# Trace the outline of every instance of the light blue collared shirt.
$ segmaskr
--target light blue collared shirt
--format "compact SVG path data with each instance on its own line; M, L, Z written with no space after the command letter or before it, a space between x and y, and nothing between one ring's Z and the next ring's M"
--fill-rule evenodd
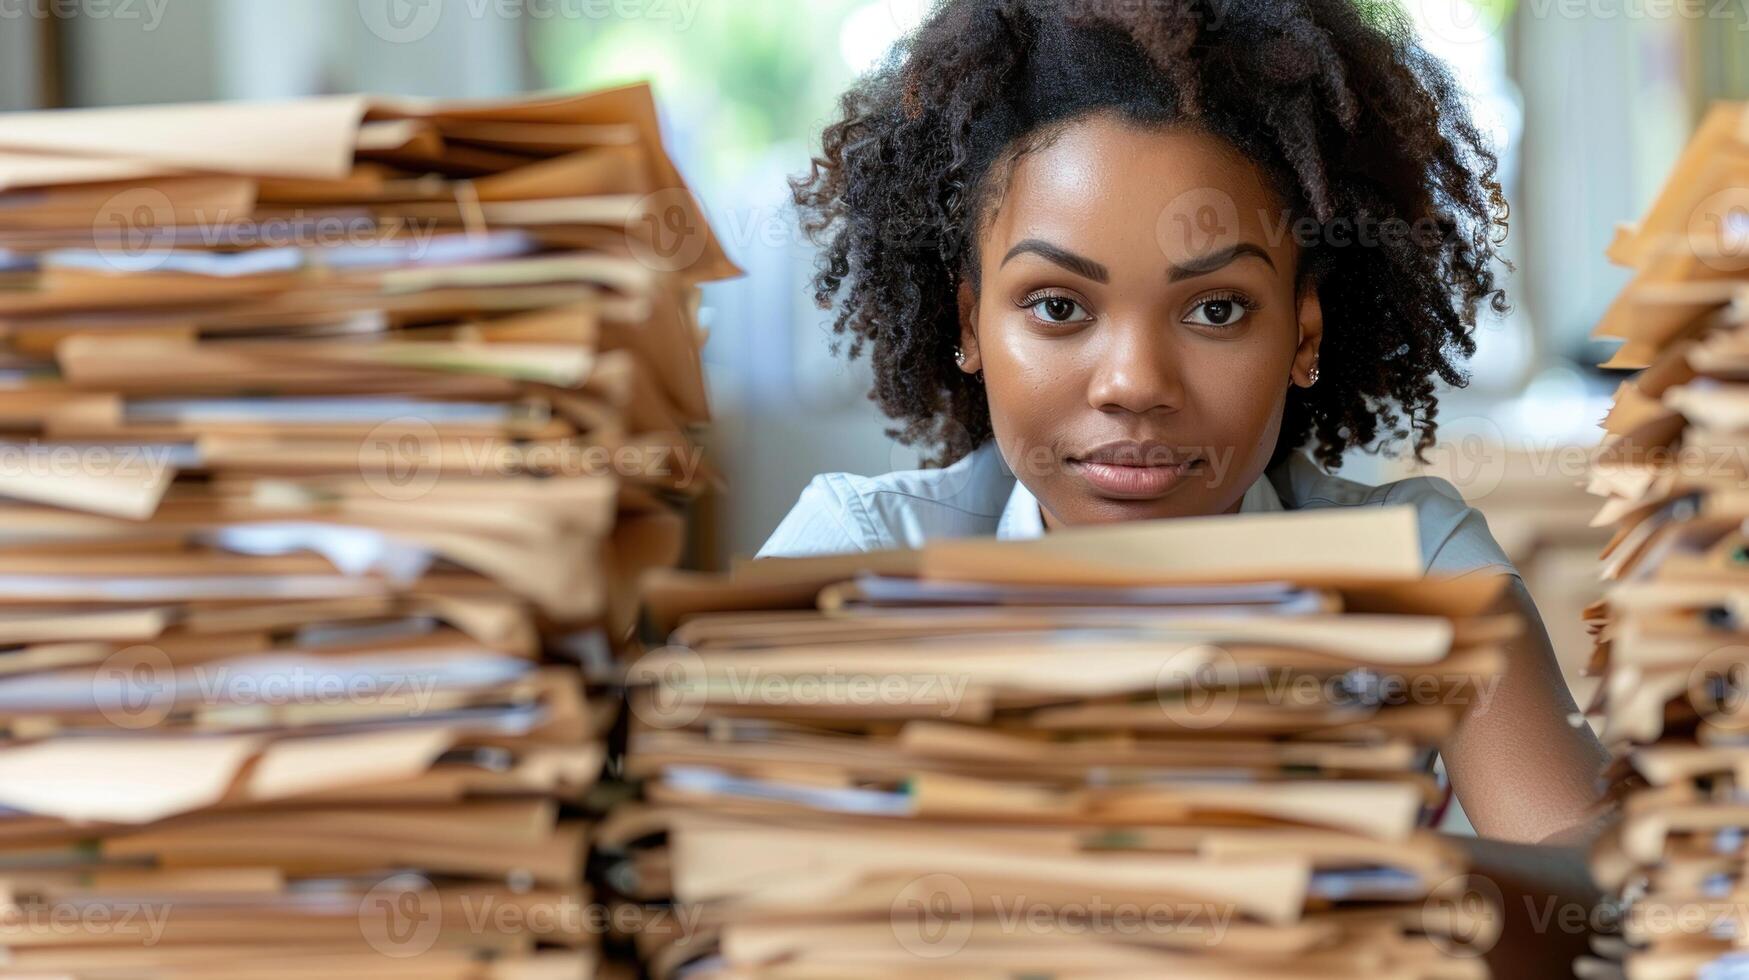
M918 547L932 538L990 536L1002 539L1035 539L1046 532L1038 501L1013 474L992 439L945 468L897 471L873 478L845 473L822 473L808 484L793 507L755 557L796 556ZM1466 504L1450 482L1436 477L1415 477L1374 487L1325 473L1306 454L1296 451L1258 478L1243 494L1240 513L1345 506L1414 505L1418 518L1420 542L1428 573L1451 575L1486 569L1515 576L1519 574L1489 532L1483 514Z

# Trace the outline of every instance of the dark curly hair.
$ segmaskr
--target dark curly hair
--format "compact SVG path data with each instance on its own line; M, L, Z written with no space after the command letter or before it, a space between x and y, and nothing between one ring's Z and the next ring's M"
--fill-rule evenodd
M1393 4L1350 0L949 0L844 96L808 173L791 181L803 228L823 250L813 284L821 308L840 302L834 333L851 335L850 358L870 352L875 380L870 396L897 425L888 435L926 451L937 465L954 461L990 437L991 425L983 384L955 368L950 354L959 336L958 280L977 286L976 233L992 211L1015 158L1063 123L1102 110L1143 125L1186 125L1222 138L1255 163L1272 183L1293 227L1328 229L1339 223L1418 229L1420 234L1379 236L1365 247L1320 232L1301 240L1300 284L1318 291L1325 323L1319 386L1291 389L1273 462L1315 436L1318 462L1335 469L1346 449L1411 438L1417 459L1435 442L1435 379L1462 387L1479 303L1507 311L1493 274L1508 215L1493 155L1463 106L1463 94L1442 65L1414 42L1411 29Z

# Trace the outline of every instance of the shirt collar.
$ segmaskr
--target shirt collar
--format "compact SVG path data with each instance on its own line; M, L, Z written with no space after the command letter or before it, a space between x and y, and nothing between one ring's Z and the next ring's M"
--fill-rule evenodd
M996 531L996 537L1003 540L1040 538L1044 533L1045 529L1039 504L1021 481L1016 478L1013 489L1001 514Z
M995 537L1004 540L1019 540L1039 538L1046 532L1039 503L1021 481L1016 477L1012 491L1000 516ZM1277 491L1265 474L1260 474L1242 497L1239 511L1243 513L1281 511L1286 509Z

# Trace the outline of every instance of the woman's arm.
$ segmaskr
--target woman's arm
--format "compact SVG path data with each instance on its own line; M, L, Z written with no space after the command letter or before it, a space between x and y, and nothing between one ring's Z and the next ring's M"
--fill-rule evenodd
M1469 856L1472 879L1481 878L1493 887L1479 886L1474 890L1495 893L1501 902L1501 931L1495 943L1483 952L1494 980L1543 980L1574 975L1573 961L1590 952L1590 935L1600 920L1600 895L1591 880L1587 866L1588 847L1568 844L1527 845L1465 836L1454 840Z
M1444 760L1458 799L1479 835L1508 842L1533 843L1562 839L1575 844L1598 821L1599 779L1608 757L1588 726L1568 722L1577 710L1556 660L1540 616L1521 580L1513 575L1495 610L1521 614L1527 627L1508 647L1503 676L1469 711L1444 749Z
M1588 726L1569 724L1576 709L1549 642L1543 622L1520 578L1513 576L1496 609L1523 615L1527 629L1508 648L1504 674L1487 698L1474 705L1444 750L1447 770L1465 812L1484 839L1458 838L1470 857L1472 873L1493 884L1502 899L1502 934L1486 956L1495 978L1571 976L1573 958L1588 952L1589 925L1596 922L1599 897L1587 871L1590 843L1612 815L1599 808L1599 779L1608 757Z

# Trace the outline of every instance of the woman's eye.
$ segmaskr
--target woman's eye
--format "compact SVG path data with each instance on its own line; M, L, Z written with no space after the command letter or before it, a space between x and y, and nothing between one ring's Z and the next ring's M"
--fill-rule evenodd
M1066 323L1077 322L1088 318L1086 311L1075 301L1060 296L1041 298L1029 306L1039 318L1051 323Z
M1205 299L1193 306L1185 322L1203 325L1222 327L1231 326L1243 319L1248 309L1240 299L1229 297Z

